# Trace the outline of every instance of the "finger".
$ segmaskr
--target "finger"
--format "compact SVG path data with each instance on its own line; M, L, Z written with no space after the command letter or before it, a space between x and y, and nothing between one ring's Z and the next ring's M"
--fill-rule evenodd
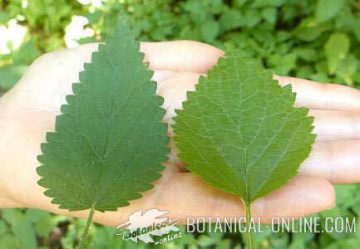
M308 83L304 80L295 79L295 81L305 81L304 85L300 83L289 82L295 85L297 92L296 104L299 106L305 106L313 109L309 114L315 116L317 126L315 130L318 135L325 139L351 138L359 133L360 129L360 125L357 125L360 118L360 95L357 90L345 87L349 92L358 95L359 109L356 109L356 100L354 103L347 106L338 107L339 110L336 110L336 106L332 105L333 111L331 108L331 104L328 104L326 108L319 108L322 104L323 98L326 98L327 92L317 89L319 83ZM166 120L171 123L171 119L175 114L174 110L181 108L182 102L186 100L186 92L195 90L195 86L199 80L200 74L188 72L172 72L168 77L160 81L158 87L158 94L164 97L165 100L164 107L168 110ZM311 101L306 100L311 94L312 90L317 91L319 102L315 98ZM353 98L351 94L344 93L343 99L347 100ZM332 85L328 85L329 89L332 87L336 88L338 87L342 88L344 86ZM336 89L329 90L329 92L336 91ZM329 138L329 133L334 133ZM305 94L301 91L305 90Z
M341 111L321 110L311 110L310 115L315 117L315 126L314 133L317 134L317 142L321 142L343 140L353 140L360 139L360 112ZM175 114L175 109L180 109L183 101L186 101L186 92L195 90L195 85L198 80L199 75L195 73L181 72L183 73L175 73L163 81L158 88L158 93L164 97L164 104L163 106L166 110L165 121L171 124L173 123L172 119ZM174 143L172 140L170 144L171 149L170 162L178 167L179 169L184 170L184 165L177 156L176 148ZM328 178L337 182L359 182L360 180L356 174L354 174L349 179L341 175L337 175L338 179ZM346 174L351 174L353 169L352 167L347 167ZM171 137L173 133L170 125L169 128L169 134ZM323 177L328 177L328 173L324 173ZM326 162L327 158L323 158L323 162ZM318 155L315 151L313 155ZM312 162L313 158L308 159ZM322 148L321 145L319 150Z
M206 73L217 62L218 58L222 56L223 52L218 49L205 44L188 41L177 41L173 42L153 43L143 43L142 47L147 59L150 63L150 67L154 69L162 69L202 73ZM344 110L360 110L360 92L349 87L333 84L327 84L301 79L289 77L275 76L282 85L291 84L294 90L297 94L297 105L315 109Z
M131 202L130 206L121 208L116 212L96 213L94 219L98 222L102 224L115 227L126 221L129 216L136 211L143 210L147 210L155 208L170 212L166 215L171 218L180 219L184 224L187 217L244 217L244 211L240 199L230 194L216 190L205 183L199 178L190 173L183 173L175 175L170 179L162 180L162 183L156 185L155 189L145 193L143 200L136 200ZM253 217L261 219L261 222L269 223L273 217L299 217L315 213L333 207L335 196L332 185L325 180L320 178L298 176L291 180L288 184L266 196L255 201L252 206L252 211ZM80 217L86 217L88 212L73 212L70 214ZM67 211L60 210L61 214L70 215Z
M169 78L173 76L176 72L168 70L156 70L153 75L152 78L153 81L157 82L157 88L159 88L161 86L162 82L166 81Z
M324 178L334 184L341 184L360 183L360 140L349 140L347 141L317 142L315 144L309 156L301 165L299 172L300 175L315 176ZM175 145L172 142L172 156L170 162L182 171L186 170L186 164L182 163L178 157Z
M196 73L182 72L180 73L174 73L169 77L160 82L158 82L157 93L164 98L163 108L167 111L166 112L163 120L168 124L168 134L171 138L173 134L172 124L174 123L172 118L176 115L174 110L181 108L182 102L186 100L188 91L195 91L195 85L197 82L200 75ZM170 153L168 158L171 165L181 171L185 171L184 164L180 160L178 156L178 151L172 138L169 142L169 147L171 148Z
M205 73L216 64L218 58L224 54L222 50L207 44L194 41L169 41L165 42L140 42L140 51L144 53L145 57L145 61L149 62L149 67L154 70L188 71L189 72ZM86 44L74 49L68 49L66 50L78 54L78 58L83 58L89 62L91 53L97 50L98 45L96 42L91 44ZM62 49L61 53L65 53L66 51Z
M219 49L203 43L192 41L171 41L169 42L145 42L141 43L141 50L145 55L145 60L149 62L151 69L172 70L177 71L184 71L202 73L206 72L214 65L215 65L219 57L223 55L223 52Z
M288 184L266 196L255 201L252 206L252 211L253 217L259 218L264 222L269 222L272 217L298 217L315 213L334 206L334 201L335 197L332 185L325 180L320 178L298 176L292 179ZM171 186L172 197L165 197L174 200L180 197L177 204L177 210L171 213L173 217L183 219L188 216L221 217L245 216L240 200L236 197L227 193L222 192L210 187L199 178L190 173L184 173L177 176L179 179L172 181L172 184L179 183ZM171 205L165 203L164 209L172 209Z
M334 84L330 84L320 83L312 81L290 77L274 76L274 78L278 80L281 85L291 84L294 90L297 94L296 102L298 106L302 106L314 109L336 110L343 111L360 111L360 91L346 86Z
M204 73L215 64L218 58L222 55L222 51L208 45L196 42L184 41L179 41L175 42L153 43L142 43L141 48L145 53L146 60L150 61L150 67L155 70L175 70ZM21 82L31 81L32 78L37 79L33 84L25 84L29 87L54 90L53 88L57 87L61 89L65 83L69 85L78 79L78 72L82 70L84 62L89 62L91 57L91 53L97 49L98 44L87 44L74 49L61 50L46 54L37 60L31 68L32 68L17 85L14 90L21 86ZM287 84L292 84L297 95L297 106L305 106L312 109L345 110L360 110L360 94L357 90L344 86L332 84L324 84L306 80L288 77L274 76L282 85ZM61 75L61 77L55 77L60 84L51 84L50 88L47 81L34 76L35 72L44 76L44 68L47 68L46 74ZM67 73L61 74L57 73L61 70ZM27 91L32 89L20 89ZM36 91L44 95L42 91ZM50 61L52 66L48 67ZM41 84L46 84L46 87Z
M352 141L342 141L319 143L315 144L309 157L305 160L300 169L300 174L304 175L319 176L326 178L331 182L337 184L356 183L360 182L360 140L356 140Z
M329 141L350 140L355 140L360 139L360 112L340 111L318 110L310 110L309 114L315 118L314 125L314 132L317 136L315 140L323 142Z
M91 52L96 50L96 44L88 44L75 49L60 50L43 55L34 62L16 86L3 96L1 100L2 103L7 102L7 98L23 109L42 110L58 113L60 109L60 106L66 102L66 95L71 94L72 90L72 83L79 81L79 72L83 70L83 64L90 61ZM161 82L175 73L168 70L156 70L152 78L154 81ZM51 84L49 84L49 80L51 77ZM27 104L31 102L31 107Z
M324 210L333 208L335 205L335 192L333 187L329 182L322 178L314 177L295 176L288 184L264 197L256 201L255 202L252 208L255 217L264 217L263 219L266 223L271 221L271 217L292 217L297 218L320 212Z
M149 62L149 67L154 70L186 71L190 72L205 73L214 65L215 65L219 57L223 56L223 51L210 45L194 41L171 41L169 42L144 42L140 43L140 51L144 53L146 62ZM73 61L69 58L76 56L75 63L79 61L86 62L90 61L91 57L91 53L98 49L98 43L84 44L76 48L56 51L49 53L45 57L56 57L61 56L66 62Z
M157 93L164 98L163 108L167 111L164 119L167 123L172 124L173 122L172 118L175 116L175 110L181 108L182 104L187 98L187 91L195 91L195 86L197 82L200 75L196 73L182 72L174 73L169 77L165 79L159 83L157 89Z
M72 83L78 81L78 72L83 70L83 62L90 62L91 53L97 49L97 44L87 44L75 49L70 49L57 51L44 55L36 61L22 79L11 92L18 90L17 92L27 92L32 91L37 92L40 97L37 101L45 98L40 96L51 96L57 92L66 93L70 92ZM216 63L218 57L222 55L221 51L210 46L199 43L186 41L180 41L178 42L152 43L142 43L142 49L146 54L146 59L150 62L150 66L156 70L182 70L192 72L204 73ZM360 94L357 90L344 86L332 84L323 84L301 79L288 77L274 76L279 80L281 84L292 84L297 95L296 102L298 106L305 106L312 109L343 110L360 110ZM52 84L48 84L48 80L43 80L50 74L59 76L52 79ZM63 95L58 98L53 98L53 102L57 105L63 99ZM44 91L52 93L47 95ZM27 84L22 84L22 82L27 82ZM47 65L51 62L51 66Z

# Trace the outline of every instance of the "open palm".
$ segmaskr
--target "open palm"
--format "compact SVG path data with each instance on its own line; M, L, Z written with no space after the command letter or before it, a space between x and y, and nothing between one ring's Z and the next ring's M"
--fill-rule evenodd
M82 217L86 217L88 211L74 212L70 213L52 204L50 199L43 195L44 189L36 184L39 177L36 173L36 168L39 164L36 158L40 151L40 144L45 141L46 132L54 130L55 118L60 112L60 107L65 101L65 96L71 93L71 84L78 81L78 74L83 68L83 63L90 61L91 52L97 49L97 44L88 44L75 49L69 49L53 52L42 56L36 60L17 85L0 99L0 207L24 207L44 209L55 213ZM318 136L313 150L309 158L302 165L299 174L285 186L267 196L256 200L252 207L254 216L260 217L267 222L274 216L297 217L317 212L333 206L335 197L332 183L354 183L360 181L360 156L358 152L360 148L360 93L356 90L347 87L331 84L322 84L294 78L276 76L282 84L292 84L297 94L297 106L307 106L315 119L315 132ZM186 171L184 165L176 156L176 149L171 141L172 153L161 178L155 184L155 188L145 193L143 198L132 201L130 206L120 208L117 212L95 213L95 221L106 225L115 226L125 221L130 214L141 209L157 208L169 211L169 217L184 219L188 216L231 216L242 215L243 211L240 200L229 194L220 192L202 182L201 179ZM186 98L186 92L194 89L199 76L206 73L223 53L218 49L202 43L186 41L142 43L141 48L154 74L153 79L158 82L158 94L165 98L164 107L167 111L164 121L169 123L169 134L172 135L171 126L172 118L175 114L174 110L180 108L182 103Z

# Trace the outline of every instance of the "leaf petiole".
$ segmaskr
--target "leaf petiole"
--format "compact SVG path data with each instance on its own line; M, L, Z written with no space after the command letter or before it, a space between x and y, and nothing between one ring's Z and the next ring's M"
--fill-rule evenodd
M249 249L253 249L253 232L251 226L251 218L252 220L251 214L251 210L250 205L247 201L245 204L246 222L246 226L247 244L247 248Z
M78 249L85 249L87 244L88 237L88 233L91 225L92 223L93 218L95 210L95 203L94 203L91 208L90 211L87 221L87 223L84 231L80 239L80 243Z

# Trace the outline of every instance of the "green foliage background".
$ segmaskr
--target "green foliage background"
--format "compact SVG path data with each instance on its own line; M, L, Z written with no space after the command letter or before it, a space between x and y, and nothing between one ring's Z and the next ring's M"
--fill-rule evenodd
M180 39L188 39L202 41L221 47L230 44L241 49L251 56L261 58L266 66L279 74L307 78L319 81L345 84L355 87L360 87L360 1L350 0L170 0L104 0L101 7L81 4L75 0L0 0L0 25L6 25L10 19L16 19L29 30L21 47L17 49L11 49L11 53L0 55L0 88L3 93L11 88L34 59L41 54L65 46L64 39L65 29L74 15L85 16L90 21L89 26L95 30L95 36L80 40L80 44L102 39L111 29L119 13L127 14L140 40L156 41ZM84 225L83 221L51 215L40 211L10 209L1 211L0 228L0 249L65 248L72 248L80 231ZM256 236L257 248L289 248L293 249L312 248L340 249L356 248L360 243L360 231L354 234L339 233L303 234L290 233L274 234L267 232ZM182 239L163 247L167 248L241 248L243 241L240 234L213 234L188 234ZM356 217L360 214L359 185L337 186L337 207L318 215L321 217L338 215ZM90 248L134 248L133 244L126 243L113 236L114 229L94 225ZM145 248L143 244L135 248Z

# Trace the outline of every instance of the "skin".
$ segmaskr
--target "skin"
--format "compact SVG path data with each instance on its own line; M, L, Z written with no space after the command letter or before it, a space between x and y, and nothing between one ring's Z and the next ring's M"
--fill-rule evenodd
M22 207L43 209L53 213L86 218L88 211L70 212L58 209L43 193L44 189L36 184L39 177L36 173L36 168L39 164L36 158L40 153L40 143L44 142L46 132L54 130L55 118L59 113L61 104L65 104L65 96L71 93L71 84L78 81L78 74L83 68L83 63L90 61L91 52L97 49L97 44L88 44L75 49L67 49L46 54L37 59L14 88L3 96L0 101L0 207L5 208ZM255 201L252 206L253 217L261 218L263 222L270 222L272 217L298 217L315 213L334 206L335 197L333 184L348 183L356 183L360 181L360 91L348 87L332 84L323 84L296 78L274 76L282 85L291 84L297 95L296 105L308 107L311 115L315 117L315 131L317 139L310 157L302 164L298 174L283 187L266 196ZM173 144L171 142L172 152L162 178L156 181L153 189L144 193L143 198L132 201L130 206L120 208L117 212L95 213L95 221L104 225L115 226L126 221L128 216L138 210L157 208L169 211L169 217L178 218L184 221L187 216L216 216L227 217L240 216L244 214L240 200L230 194L221 192L202 182L200 178L186 171L182 162L177 158ZM164 121L171 124L175 109L181 107L181 102L185 100L187 91L193 90L199 76L205 74L223 54L221 50L202 43L187 41L174 41L176 42L142 43L141 48L151 69L155 71L153 78L158 82L158 94L165 98L164 107L167 111Z

